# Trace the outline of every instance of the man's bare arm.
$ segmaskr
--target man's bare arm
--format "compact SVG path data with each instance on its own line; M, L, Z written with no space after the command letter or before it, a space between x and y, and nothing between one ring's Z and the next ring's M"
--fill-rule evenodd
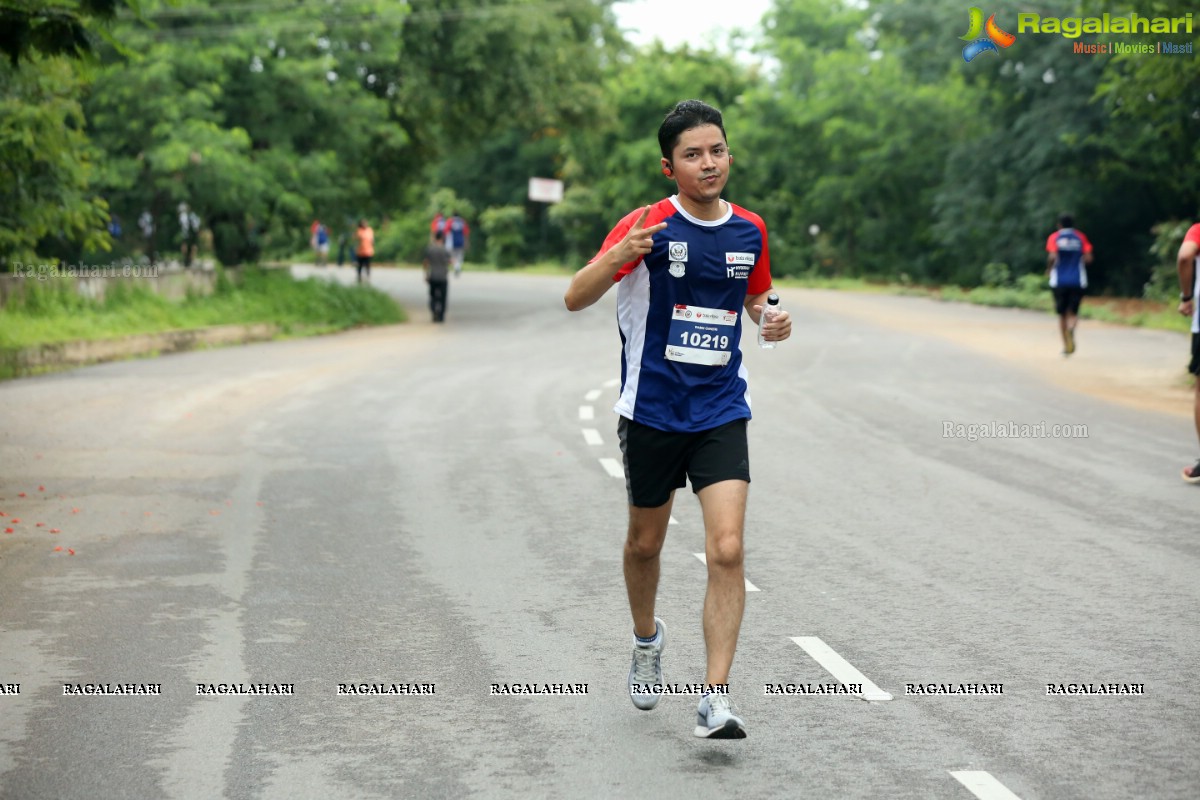
M597 302L614 283L613 279L622 266L650 252L653 242L653 234L667 227L665 222L647 228L643 227L651 207L646 206L638 220L623 239L594 261L578 271L573 278L563 299L569 311L581 310Z

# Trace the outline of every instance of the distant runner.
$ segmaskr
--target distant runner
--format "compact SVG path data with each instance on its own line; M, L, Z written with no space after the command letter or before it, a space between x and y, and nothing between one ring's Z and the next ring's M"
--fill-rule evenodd
M1074 334L1081 302L1088 284L1086 265L1092 263L1092 245L1083 232L1075 229L1073 216L1064 213L1059 219L1058 230L1050 235L1045 246L1048 253L1047 270L1050 286L1054 295L1056 312L1059 317L1059 325L1064 347L1063 353L1068 356L1074 353L1076 349Z
M1195 377L1194 408L1194 422L1198 438L1200 438L1200 308L1196 301L1196 294L1200 284L1200 222L1191 226L1185 236L1177 257L1177 267L1181 291L1178 309L1181 314L1192 317L1191 332L1191 357L1188 370ZM1200 459L1195 464L1182 470L1182 478L1189 483L1200 483Z

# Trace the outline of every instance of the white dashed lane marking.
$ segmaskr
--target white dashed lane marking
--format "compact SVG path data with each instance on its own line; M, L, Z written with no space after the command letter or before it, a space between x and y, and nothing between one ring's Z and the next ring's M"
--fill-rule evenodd
M863 689L861 698L868 701L891 701L893 696L876 685L850 664L818 637L789 637L842 684L861 684Z
M747 579L745 579L745 592L759 592L760 590ZM696 553L694 554L703 564L707 565L705 553Z
M604 444L602 437L596 429L588 428L583 428L582 433L586 443L592 446L600 446Z
M616 387L620 385L620 380L616 378L607 381L602 385L606 388L612 388Z
M594 408L591 406L579 406L579 419L582 421L589 421L594 419Z
M1021 800L1018 796L1012 792L986 771L950 771L949 773L973 794L978 800Z
M598 389L594 389L586 393L585 398L588 402L593 402L597 400L602 395L602 391Z
M615 478L624 479L624 471L622 466L616 459L610 458L600 458L599 461L609 475Z

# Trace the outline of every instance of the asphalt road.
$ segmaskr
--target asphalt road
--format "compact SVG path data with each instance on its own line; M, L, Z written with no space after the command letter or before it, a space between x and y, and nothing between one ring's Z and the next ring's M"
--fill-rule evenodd
M963 326L984 324L993 342L1034 324L1054 348L1052 318L919 300L791 292L783 300L797 318L793 339L774 351L748 350L753 409L746 577L752 583L731 688L750 730L746 741L704 742L693 737L695 698L667 697L653 713L636 712L624 693L631 630L619 565L625 518L623 486L603 460L619 458L612 412L620 363L612 297L574 316L561 306L565 279L469 273L452 284L446 325L429 324L417 272L376 270L375 282L414 309L409 325L112 364L0 384L0 512L0 629L0 798L151 798L764 797L964 799L1200 797L1198 491L1177 478L1196 445L1188 415L1152 412L1071 390L1038 368L973 346ZM681 491L666 546L658 612L671 628L663 669L672 684L702 681L703 536L698 504ZM1113 330L1082 341L1080 357L1111 339L1129 359L1185 359L1185 337ZM858 676L894 699L764 694L766 685L839 685ZM586 695L495 696L492 684L586 684ZM434 694L341 695L338 684L395 684ZM1002 685L1002 694L913 694L928 686ZM287 695L197 694L219 684L261 686ZM92 683L160 693L107 696L69 694ZM1083 683L1139 694L1047 694ZM1070 426L1071 438L1033 436L1042 424Z

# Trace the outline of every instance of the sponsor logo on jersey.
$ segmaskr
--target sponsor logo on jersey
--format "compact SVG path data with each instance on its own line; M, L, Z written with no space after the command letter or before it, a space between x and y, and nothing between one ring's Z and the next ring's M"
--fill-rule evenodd
M726 252L726 263L731 265L735 264L748 265L753 266L755 263L755 255L752 253Z
M686 271L684 263L677 261L673 261L670 265L668 272L674 277L681 278L685 276Z
M668 251L670 260L676 262L686 262L688 259L688 244L685 242L670 242Z

